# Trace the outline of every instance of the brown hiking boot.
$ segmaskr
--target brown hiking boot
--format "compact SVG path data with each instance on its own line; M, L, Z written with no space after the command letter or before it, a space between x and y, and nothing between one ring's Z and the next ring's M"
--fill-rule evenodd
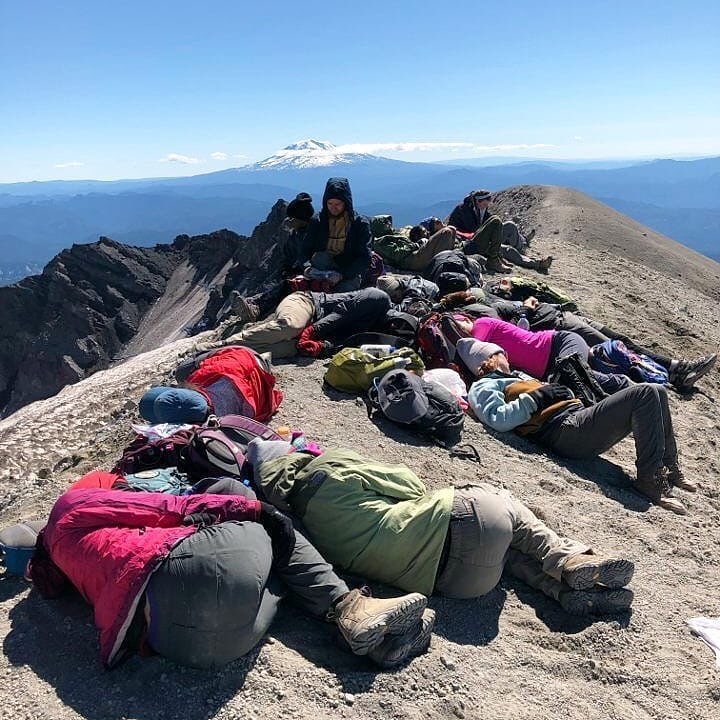
M686 514L687 510L681 502L672 496L672 491L665 468L661 467L651 476L644 477L638 476L634 484L634 488L641 494L650 499L655 504L680 515Z
M634 571L634 564L627 559L604 557L588 553L573 555L567 560L562 569L562 580L574 590L586 590L598 585L613 589L625 587L631 581Z
M365 655L380 645L386 635L402 634L413 628L417 627L427 603L427 597L418 593L412 593L400 597L385 599L378 599L366 596L359 590L355 588L336 604L333 615L338 628L353 652L358 655Z
M668 481L672 486L677 487L688 492L695 492L699 489L697 484L687 479L677 464L666 466L667 475L666 476Z
M500 258L489 258L485 264L485 267L488 272L509 273L512 269L511 266L505 265Z
M550 268L552 264L554 258L551 256L547 256L547 257L536 260L536 270L543 274L548 274Z
M616 614L628 611L631 607L634 596L633 592L626 588L614 589L569 590L561 592L558 601L564 610L570 614L579 616Z
M375 648L368 653L368 657L376 664L386 669L396 668L409 659L425 652L429 647L435 620L435 612L430 609L425 609L419 622L405 633L398 635L389 635Z

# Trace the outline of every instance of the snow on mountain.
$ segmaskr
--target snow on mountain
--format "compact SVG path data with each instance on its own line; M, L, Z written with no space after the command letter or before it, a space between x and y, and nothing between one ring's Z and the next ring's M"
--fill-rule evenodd
M305 169L336 165L346 165L371 162L393 162L388 159L365 153L353 153L343 152L336 146L329 142L310 139L291 144L265 159L248 166L244 169L263 170Z

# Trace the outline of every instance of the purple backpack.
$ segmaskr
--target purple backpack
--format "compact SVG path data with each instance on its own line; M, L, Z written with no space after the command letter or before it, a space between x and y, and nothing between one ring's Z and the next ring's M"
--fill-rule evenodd
M195 431L187 447L182 468L194 480L217 476L242 477L248 443L258 437L266 440L281 440L280 436L268 427L247 417L236 415L228 415L220 417L211 416L206 423Z
M626 375L636 382L644 382L664 385L668 383L668 374L667 370L647 356L632 352L620 340L608 340L590 348L590 364L593 369L608 374Z

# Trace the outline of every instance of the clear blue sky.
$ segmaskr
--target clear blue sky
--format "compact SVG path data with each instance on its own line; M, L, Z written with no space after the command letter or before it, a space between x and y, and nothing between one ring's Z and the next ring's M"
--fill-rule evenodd
M465 2L419 3L403 0L356 3L299 1L263 3L132 0L121 3L0 0L0 180L144 177L205 172L255 161L294 141L312 137L340 144L452 143L418 151L383 154L423 161L491 154L567 158L659 157L720 154L720 4L717 0L676 2L626 1Z

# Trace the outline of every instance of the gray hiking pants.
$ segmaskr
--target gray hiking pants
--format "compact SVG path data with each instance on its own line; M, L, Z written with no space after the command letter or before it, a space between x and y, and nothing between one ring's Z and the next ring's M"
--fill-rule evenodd
M537 260L524 255L514 247L504 244L500 246L503 259L513 264L525 268L538 270L538 262Z
M423 273L433 258L440 252L454 249L456 235L454 229L449 227L445 227L432 235L419 249L403 258L398 264L400 269L407 270L419 273Z
M270 538L260 523L228 521L202 529L179 543L152 576L145 592L149 614L147 642L156 652L179 664L202 668L221 666L249 652L261 639L274 619L279 603L288 587L301 607L312 615L323 617L349 588L336 576L332 568L302 534L296 530L296 542L288 567L274 570Z
M549 429L542 442L560 455L569 458L589 458L598 456L632 433L636 448L636 464L638 476L651 476L659 467L677 464L677 450L666 389L661 385L642 383L621 390L593 406L570 413L557 427Z
M590 551L589 547L572 540L561 537L549 528L524 505L509 493L486 484L455 491L449 530L449 550L446 564L437 578L435 590L446 596L456 598L470 598L484 595L496 586L509 559L508 570L541 591L557 600L563 586L560 581L563 566L569 557Z

